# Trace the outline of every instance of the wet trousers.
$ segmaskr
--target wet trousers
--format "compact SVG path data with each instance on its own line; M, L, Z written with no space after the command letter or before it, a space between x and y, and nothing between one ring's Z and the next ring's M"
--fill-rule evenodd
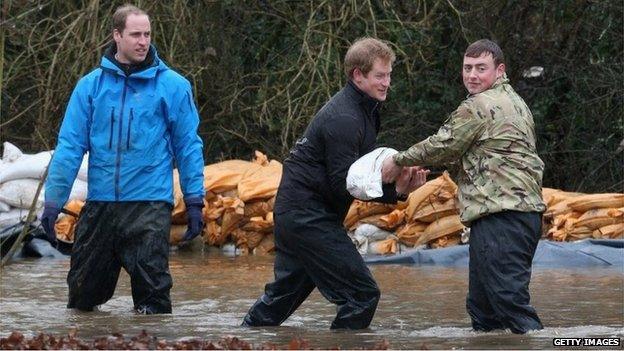
M337 314L331 325L331 329L360 329L368 327L374 315L380 296L379 288L348 235L337 215L324 209L309 208L293 210L275 215L275 238L276 254L274 266L275 281L265 286L265 292L255 303L244 318L243 325L250 326L277 326L286 320L310 294L315 287L329 301L337 305Z
M472 320L473 330L488 331L496 329L509 329L514 333L525 333L530 330L544 329L535 309L530 305L529 285L531 274L532 261L541 233L541 214L506 211L485 216L473 222L471 226L469 253L469 289L466 302L467 310Z
M71 255L70 269L67 279L69 290L68 308L90 311L96 306L104 303L112 297L117 283L122 266L130 276L133 302L136 311L147 314L158 313L171 313L170 290L173 284L168 265L170 220L171 216L171 204L164 202L87 202L82 210L75 232L75 239Z

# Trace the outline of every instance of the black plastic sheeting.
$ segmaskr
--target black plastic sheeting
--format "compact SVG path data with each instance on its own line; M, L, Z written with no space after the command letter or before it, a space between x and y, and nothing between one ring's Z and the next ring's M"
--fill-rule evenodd
M541 240L538 245L533 261L533 267L609 267L624 270L624 240L601 240L587 239L582 241L570 242L557 242ZM365 262L369 264L396 264L431 265L462 267L468 267L469 257L468 245L458 245L453 247L434 249L417 249L390 256L365 256Z
M71 251L71 244L64 243L60 241L55 244L56 248L47 240L45 234L40 226L36 226L30 225L28 229L28 233L24 238L23 242L18 250L15 251L13 258L23 258L30 257L39 258L43 257L58 258L66 258ZM0 251L2 258L6 255L23 229L25 223L19 223L9 227L5 228L0 231Z

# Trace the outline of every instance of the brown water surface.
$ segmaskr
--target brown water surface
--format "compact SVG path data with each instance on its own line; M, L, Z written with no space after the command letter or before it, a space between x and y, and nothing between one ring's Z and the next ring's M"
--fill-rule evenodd
M217 340L226 335L234 335L252 343L271 342L284 346L294 337L306 338L312 347L327 348L353 348L370 347L384 339L388 339L391 348L446 348L522 348L553 348L553 337L624 336L624 276L623 269L534 269L531 286L532 300L546 328L526 335L515 335L508 332L476 333L471 330L469 318L465 311L465 296L467 289L467 268L423 267L400 265L370 265L383 294L370 329L361 331L329 331L336 309L315 290L310 297L281 327L247 328L239 326L247 310L263 290L264 284L272 280L272 257L247 256L233 258L214 251L172 251L170 266L174 281L172 292L174 314L147 316L133 313L129 277L123 272L113 298L96 312L86 313L65 309L67 290L65 281L70 259L28 259L11 263L2 271L0 291L0 336L5 337L14 329L31 336L39 332L66 334L73 328L77 329L79 337L87 339L117 333L134 336L144 329L157 337L172 340L189 337Z

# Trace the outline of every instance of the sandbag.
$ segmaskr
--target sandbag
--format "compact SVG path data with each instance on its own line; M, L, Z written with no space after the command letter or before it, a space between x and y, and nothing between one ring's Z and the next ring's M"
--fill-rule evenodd
M450 216L444 217L432 223L425 229L425 233L420 236L416 244L417 245L423 244L446 235L457 233L461 231L465 228L461 222L458 215L452 215Z
M408 222L407 224L397 229L396 234L400 242L406 245L411 247L415 246L417 242L419 237L424 234L424 232L429 224L430 223L416 222Z
M0 169L0 183L3 183L12 180L28 178L37 179L41 179L44 174L52 156L52 151L47 151L32 155L23 154L18 158L9 163L4 163Z
M183 240L183 238L188 228L186 224L180 224L174 225L172 224L170 229L169 240L169 244L172 245L176 245L180 244Z
M354 200L350 207L348 212L343 223L346 228L350 229L361 219L367 217L378 214L386 214L391 212L394 210L394 206L389 204L385 204L373 202L365 202L358 200Z
M36 193L39 184L39 180L31 179L18 179L12 180L0 184L0 201L1 201L13 207L20 208L30 208ZM44 189L42 188L36 203L36 207L39 208L43 207L44 197Z
M575 221L574 226L582 226L587 227L592 230L592 231L605 226L618 223L622 223L624 219L624 212L622 209L608 208L600 208L596 209L593 209L586 212Z
M0 212L7 212L11 209L10 205L9 205L2 201L0 201Z
M77 174L77 179L86 182L88 181L88 160L89 156L87 152L83 157L83 159L81 165Z
M411 218L413 220L430 223L435 221L441 218L460 213L459 212L454 199L450 199L443 203L435 202L431 203L427 202L416 211Z
M3 145L3 154L2 159L3 163L8 163L13 162L23 155L22 154L21 150L14 145L8 142L4 142Z
M0 229L10 227L26 220L28 215L28 209L15 208L5 212L0 212Z
M375 255L382 255L395 254L398 250L398 242L395 236L387 238L388 239L373 242L369 242L368 247L367 253Z
M241 200L245 202L262 199L267 199L275 196L281 179L282 171L282 164L276 160L271 160L268 165L257 168L250 168L245 173L238 184L238 195Z
M593 231L592 236L597 239L624 239L624 223L616 223L599 228Z
M230 190L236 189L244 174L250 169L259 169L263 166L248 161L240 160L229 160L205 166L203 171L204 177L204 188L208 191L216 193L221 193Z
M382 174L381 173L383 162L386 158L398 153L397 150L385 147L380 147L364 155L357 160L350 166L346 179L346 186L348 191L354 198L362 200L369 200L383 196Z
M618 193L604 193L600 194L592 194L575 197L573 200L568 203L569 207L576 211L583 212L591 209L598 208L615 208L624 207L624 194Z
M439 177L427 182L422 186L411 193L408 198L408 204L406 211L407 219L410 220L414 218L416 211L427 204L438 202L438 203L447 201L455 197L458 187L451 179L447 171L445 171L442 176Z

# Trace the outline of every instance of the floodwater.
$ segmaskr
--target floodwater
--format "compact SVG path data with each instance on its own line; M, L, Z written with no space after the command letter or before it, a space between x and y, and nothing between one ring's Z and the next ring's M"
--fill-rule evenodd
M122 272L114 297L95 312L86 313L65 309L67 290L65 281L70 259L31 259L12 262L3 269L0 282L0 337L7 337L14 329L30 336L43 332L64 335L76 328L78 337L86 339L120 333L127 337L135 336L143 329L160 339L175 340L194 337L215 341L226 335L232 335L255 344L269 342L286 347L293 337L305 338L313 348L368 348L385 339L393 349L441 349L460 348L479 349L498 348L531 349L553 348L553 337L624 337L624 272L620 269L534 269L531 286L532 300L546 328L526 335L515 335L508 332L476 333L471 330L469 318L464 308L468 273L466 268L422 267L399 265L370 265L382 291L382 297L370 328L362 331L329 331L336 309L315 290L310 297L281 327L247 328L239 326L247 310L262 292L265 283L272 279L272 257L249 256L229 257L215 251L180 251L171 252L170 266L174 281L172 294L174 314L145 316L133 313L129 277Z

